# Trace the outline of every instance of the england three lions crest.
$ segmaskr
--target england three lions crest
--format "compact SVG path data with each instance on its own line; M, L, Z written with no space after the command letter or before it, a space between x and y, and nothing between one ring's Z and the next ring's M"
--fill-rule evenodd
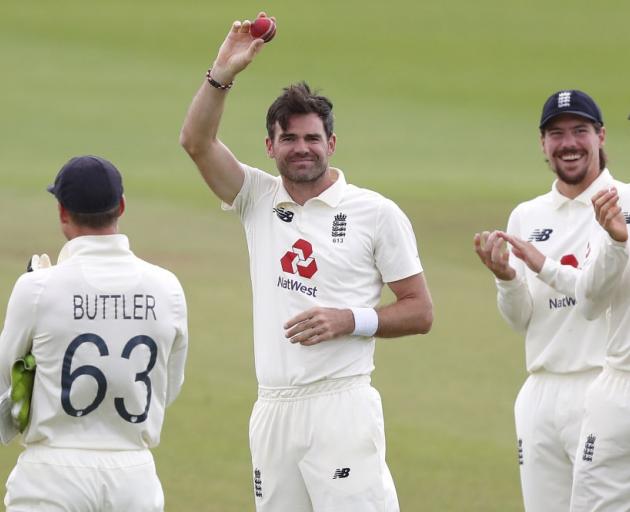
M332 226L332 230L331 234L333 243L343 243L344 239L346 235L347 225L347 217L344 213L340 213L334 216Z

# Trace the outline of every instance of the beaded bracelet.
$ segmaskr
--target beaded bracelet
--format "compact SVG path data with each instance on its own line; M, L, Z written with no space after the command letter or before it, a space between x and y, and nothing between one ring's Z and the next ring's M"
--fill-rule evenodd
M206 74L206 77L209 84L213 87L222 90L226 91L232 88L234 82L232 80L230 83L226 84L222 84L218 82L211 77L211 69L209 69Z

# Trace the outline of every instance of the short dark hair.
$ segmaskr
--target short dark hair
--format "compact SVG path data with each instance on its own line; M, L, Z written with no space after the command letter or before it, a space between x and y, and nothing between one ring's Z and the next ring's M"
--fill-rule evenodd
M306 82L303 81L296 84L289 85L283 89L284 93L276 99L269 108L267 113L266 124L267 131L269 138L273 140L275 133L275 125L277 121L283 131L287 129L290 118L295 115L303 115L313 113L317 114L322 121L327 138L330 138L333 133L333 116L332 112L333 104L329 99L312 91Z
M100 229L109 227L115 224L120 216L120 203L115 206L115 207L104 212L92 213L81 213L73 212L68 210L68 213L71 219L76 225L93 229Z

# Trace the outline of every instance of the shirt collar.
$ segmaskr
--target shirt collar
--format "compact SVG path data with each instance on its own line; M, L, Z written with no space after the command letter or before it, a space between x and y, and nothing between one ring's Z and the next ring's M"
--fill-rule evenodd
M608 169L606 167L593 182L589 185L590 186L573 199L567 197L560 193L557 188L557 179L553 182L551 194L553 206L557 209L570 201L576 201L590 206L592 196L597 192L613 185L614 181Z
M77 237L69 241L62 247L57 260L58 263L78 255L105 255L131 253L127 236L120 234L113 234L115 235L81 236Z
M319 195L307 201L307 203L311 201L320 201L331 207L339 206L347 185L344 174L340 169L334 168L330 168L337 176L336 181ZM276 194L274 204L278 206L284 203L296 204L285 188L281 178L280 178L280 185Z

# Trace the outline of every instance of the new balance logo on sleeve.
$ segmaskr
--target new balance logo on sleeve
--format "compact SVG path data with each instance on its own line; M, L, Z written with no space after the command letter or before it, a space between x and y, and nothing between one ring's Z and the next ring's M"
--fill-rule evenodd
M528 241L533 242L543 242L549 240L550 237L554 229L546 228L541 229L534 229L534 230L528 239Z
M337 468L335 472L333 478L333 479L342 478L346 478L349 476L351 469L349 468Z

